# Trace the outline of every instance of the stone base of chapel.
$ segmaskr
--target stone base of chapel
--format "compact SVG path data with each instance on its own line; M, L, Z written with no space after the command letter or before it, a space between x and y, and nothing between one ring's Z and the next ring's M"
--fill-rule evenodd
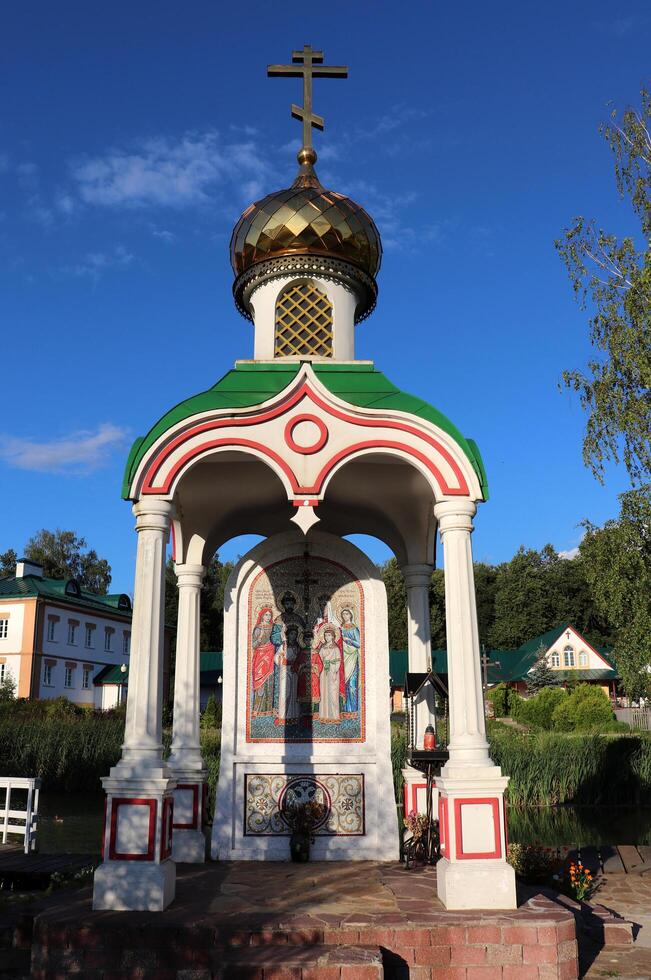
M112 861L104 863L96 869L94 877L93 910L98 911L104 910L145 911L164 911L175 898L176 865L169 860L159 864L144 865L138 862L128 861Z
M156 916L117 911L92 912L90 890L56 892L33 923L30 977L40 980L79 975L89 980L136 976L142 980L219 980L236 976L260 980L273 976L305 980L381 980L479 980L576 980L578 974L575 920L571 910L530 888L522 891L516 911L446 911L437 897L436 868L374 862L312 862L305 864L207 862L204 866L178 866L177 897L166 911Z

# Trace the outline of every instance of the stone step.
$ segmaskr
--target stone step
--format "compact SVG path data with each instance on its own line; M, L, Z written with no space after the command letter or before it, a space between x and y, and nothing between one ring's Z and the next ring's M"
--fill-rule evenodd
M285 980L358 980L382 980L384 972L381 950L376 946L334 946L322 945L311 947L267 946L231 948L224 953L221 964L214 964L211 971L206 970L205 980L231 980L272 980L276 976ZM204 980L200 975L200 971L195 971L197 980Z

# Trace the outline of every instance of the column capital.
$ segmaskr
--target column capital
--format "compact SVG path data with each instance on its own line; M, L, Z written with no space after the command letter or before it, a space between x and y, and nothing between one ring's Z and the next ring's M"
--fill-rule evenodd
M206 571L206 567L200 564L184 563L179 563L174 566L177 579L177 584L179 588L188 587L201 588Z
M174 506L172 502L161 498L152 497L142 499L133 505L132 511L136 519L136 531L148 529L168 531Z
M425 563L411 563L401 566L401 570L404 578L406 588L421 587L429 587L434 567L435 566Z
M448 530L465 530L470 533L473 529L473 518L476 512L476 504L468 498L460 498L437 502L434 506L434 513L439 525L439 532L442 536Z

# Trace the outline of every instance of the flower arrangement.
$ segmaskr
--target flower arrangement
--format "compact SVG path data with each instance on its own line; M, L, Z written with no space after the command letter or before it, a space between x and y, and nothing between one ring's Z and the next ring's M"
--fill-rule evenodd
M589 869L585 868L580 859L579 860L570 864L568 871L568 881L569 889L573 897L578 901L583 901L588 897L593 886L593 877Z
M315 829L323 820L326 812L326 805L313 799L303 803L291 802L284 811L283 816L294 834L312 837Z
M422 840L426 836L428 827L428 820L426 815L412 810L403 821L404 826L411 834L415 842Z

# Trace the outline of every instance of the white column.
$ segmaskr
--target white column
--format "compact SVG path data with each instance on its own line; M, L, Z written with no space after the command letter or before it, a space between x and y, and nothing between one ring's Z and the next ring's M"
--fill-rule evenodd
M206 840L203 834L206 776L200 746L200 602L202 582L205 572L204 566L195 564L177 564L175 568L179 593L174 691L173 732L171 752L168 763L177 784L174 794L174 816L173 859L178 862L201 863L205 861Z
M408 648L409 671L414 672L427 672L431 666L431 641L429 591L433 569L430 564L406 564L402 568L407 594Z
M447 909L516 908L515 875L506 858L506 839L504 794L508 781L490 759L486 738L471 540L476 504L465 498L437 502L434 509L443 546L444 559L449 706L449 759L436 781L439 792L439 825L442 857L437 866L437 889L439 897Z
M103 861L94 875L93 909L161 911L173 900L175 892L175 866L172 860L173 792L175 784L162 760L162 715L165 555L172 508L171 502L158 498L147 498L134 506L138 536L132 629L132 649L129 670L125 735L121 760L102 781L107 798L103 843Z
M449 768L460 762L469 765L489 765L488 745L486 740L476 602L471 542L472 522L477 507L471 500L439 502L435 507L444 554L446 630L449 695Z
M119 769L141 773L162 766L162 719L164 602L166 547L169 533L172 504L168 501L156 498L139 502L133 506L138 536L126 718L125 737Z
M407 596L408 672L425 673L431 668L431 637L429 592L433 569L432 565L425 563L413 563L402 566ZM406 766L402 771L404 782L404 803L405 817L413 808L425 813L425 778L422 772L410 766ZM426 726L434 723L434 691L429 685L425 691L425 700L416 705L415 718L415 743L418 748L422 748Z

